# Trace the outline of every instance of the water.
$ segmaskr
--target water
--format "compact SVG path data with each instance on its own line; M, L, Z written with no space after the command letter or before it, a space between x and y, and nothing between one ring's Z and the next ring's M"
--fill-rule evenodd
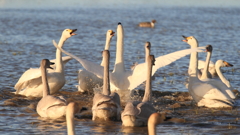
M150 41L152 45L152 54L159 56L180 50L189 48L189 45L181 41L182 39L181 35L189 36L193 35L197 38L201 47L210 43L213 47L212 61L222 59L234 65L234 68L223 68L225 76L230 80L232 85L235 89L239 89L240 84L239 77L240 73L239 64L240 26L239 22L240 18L240 9L231 7L220 8L194 7L161 7L149 6L145 8L137 6L133 8L122 7L118 8L111 7L105 8L45 8L33 9L29 8L11 9L6 8L0 9L0 47L1 74L0 79L1 84L0 91L1 91L0 118L2 122L0 125L0 134L66 134L66 124L64 119L52 121L39 118L35 110L30 107L31 101L37 102L37 99L25 99L20 97L16 97L17 107L13 105L6 105L5 101L9 99L13 99L13 95L2 91L9 91L14 92L14 86L24 71L31 67L39 67L40 60L46 58L51 59L55 59L55 48L52 44L53 39L58 41L64 28L78 28L77 35L68 39L65 44L64 49L82 58L95 62L100 63L101 57L101 52L105 43L105 34L108 29L112 29L116 32L118 22L121 22L125 31L125 50L124 54L126 67L130 69L130 66L135 62L140 63L144 61L144 45L146 41ZM192 121L190 116L179 116L187 119L191 121L184 124L163 124L157 128L159 133L166 134L207 134L232 133L238 133L239 125L233 122L233 129L230 124L239 117L238 113L233 115L223 113L226 115L210 118L206 121L200 117L200 120ZM189 60L189 55L168 66L162 68L157 71L153 83L153 90L158 91L187 92L187 90L184 85L187 75L187 71ZM125 128L121 126L121 122L97 123L93 122L88 118L77 119L76 129L79 134L147 134L147 128ZM62 91L73 92L78 90L74 87L77 83L77 71L83 67L76 61L72 59L66 66L65 72L67 81ZM155 29L143 28L137 27L138 22L151 20L156 18L157 22ZM115 59L116 39L116 33L112 40L110 51L111 55L110 66L112 70ZM199 58L204 60L206 55L205 53L201 53ZM209 123L209 119L215 120L218 122L210 122ZM219 122L220 119L229 121ZM143 85L137 89L144 89ZM236 107L235 112L240 111Z

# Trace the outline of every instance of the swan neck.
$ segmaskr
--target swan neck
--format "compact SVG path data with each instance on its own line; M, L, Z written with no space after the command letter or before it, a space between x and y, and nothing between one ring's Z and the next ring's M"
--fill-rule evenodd
M152 63L150 57L148 57L147 70L147 77L146 82L145 91L143 99L142 103L143 102L151 102L152 100L151 101L152 97L152 86L151 88L152 84L151 86L152 80L151 82L152 68Z
M117 37L116 52L116 57L114 69L113 73L114 72L120 72L125 71L124 63L124 59L123 55L124 51L124 31L122 27L123 26L118 26L117 33Z
M68 105L66 113L67 128L68 135L75 135L75 131L74 116L74 107Z
M148 56L150 55L150 49L145 48L145 60L146 64L148 60Z
M104 63L104 71L103 86L103 94L106 95L110 95L111 91L110 93L110 87L109 72L109 52L108 54L107 52L105 56L105 53L103 54L104 56L103 56L105 60Z
M43 97L45 97L50 94L49 85L48 86L47 72L46 68L43 66L41 66L42 81L43 85Z
M211 52L207 52L207 55L204 67L203 72L201 78L202 79L207 79L208 77L208 70L211 57L212 52L211 54Z
M156 124L152 123L149 122L148 125L148 135L156 135Z
M55 63L56 67L55 72L59 72L64 74L63 66L62 59L62 54L60 50L58 48L56 51L56 62ZM63 47L64 43L67 39L62 37L61 37L59 41L58 45L61 49Z
M110 49L110 45L111 39L110 37L106 36L106 41L104 50L109 50ZM104 60L105 62L104 58L105 59L103 56L102 61L100 65L103 66L104 66Z
M189 71L191 71L190 76L193 76L191 77L195 76L196 78L197 74L198 60L198 53L196 52L192 52L190 56ZM198 47L197 43L195 46L191 46L191 49L196 48Z
M232 87L230 83L225 77L222 73L221 70L220 66L218 65L215 66L216 70L216 71L221 81L229 88L231 88Z

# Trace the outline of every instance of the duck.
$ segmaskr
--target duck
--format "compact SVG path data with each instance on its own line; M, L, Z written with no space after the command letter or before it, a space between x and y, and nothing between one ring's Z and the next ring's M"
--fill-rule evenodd
M121 115L122 125L125 126L133 127L146 126L148 121L148 119L151 114L157 112L152 104L152 89L151 82L152 67L154 64L155 60L154 55L150 55L148 56L147 57L147 64L145 68L147 68L147 78L146 83L144 96L142 100L142 102L138 101L134 101L128 102L127 103ZM148 49L150 48L146 47L147 50L150 50Z
M103 82L102 78L101 78L90 72L84 69L83 70L79 70L78 75L78 81L79 85L77 85L78 91L84 92L85 91L90 91L92 92L95 87L100 87L104 84L101 83ZM105 48L103 49L108 50L110 49L110 44L111 40L115 33L113 30L108 30L106 34L106 39ZM99 65L103 66L104 62L104 58L103 57L101 64Z
M30 68L22 74L17 83L15 84L14 89L16 90L15 94L18 94L27 96L38 97L42 97L43 87L44 87L41 78L41 69L39 68ZM57 92L64 86L65 82L64 67L63 68L62 54L60 50L58 48L56 51L56 59L55 66L56 66L55 70L50 69L48 73L47 73L49 84L48 84L50 88L50 94L52 94ZM78 30L76 29L65 29L62 33L62 35L59 41L58 47L59 46L61 49L67 39L77 34L73 33Z
M154 28L155 24L157 21L155 20L150 21L152 22L141 22L137 25L140 27L149 27Z
M138 86L146 80L146 72L147 72L146 68L145 68L147 64L146 62L138 64L133 68L135 69L128 70L125 68L124 59L124 31L123 27L121 23L118 23L117 32L117 42L116 47L117 45L115 63L113 71L110 74L110 79L111 91L115 91L132 90ZM199 48L181 50L172 53L157 57L156 60L155 65L153 68L152 75L160 68L170 64L175 61L191 53L192 52L202 52L203 47L199 47ZM78 57L72 54L57 46L56 42L53 39L53 45L64 53L72 57L78 61L85 69L102 78L103 76L103 72L102 74L103 67L99 65L98 64Z
M227 93L226 91L223 91L218 88L212 84L199 80L198 75L197 77L198 57L198 53L196 52L192 52L190 56L189 69L189 81L188 90L193 99L197 104L197 106L204 106L210 108L220 108L224 107L229 108L233 107L235 102L234 101ZM184 40L183 41L187 43L192 47L190 48L194 48L198 47L198 43L197 39L193 36L188 36L190 37L183 36Z
M66 115L67 131L68 135L73 135L77 134L75 132L74 115L74 114L78 113L80 109L77 103L73 102L70 102L67 106Z
M164 122L166 118L164 114L157 113L153 113L153 115L152 113L148 119L148 135L156 135L156 127L159 123L160 124Z
M113 120L120 120L121 111L120 96L115 92L111 92L110 90L109 71L109 60L110 54L108 50L104 50L102 53L104 62L103 63L104 69L103 73L104 71L103 85L102 92L96 93L93 98L93 102L92 111L93 114L92 119L93 121L98 120L102 120L106 121Z
M66 113L67 102L66 101L63 97L55 97L51 95L50 94L50 88L48 84L47 70L45 69L50 68L52 68L49 66L54 64L47 59L43 59L41 62L40 67L42 75L41 74L43 88L42 93L42 97L40 101L38 102L36 110L38 114L42 117L46 118L55 119L59 118L65 115Z

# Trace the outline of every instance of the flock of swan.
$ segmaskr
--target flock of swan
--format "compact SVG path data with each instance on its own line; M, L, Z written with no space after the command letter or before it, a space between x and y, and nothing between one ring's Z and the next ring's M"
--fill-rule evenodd
M183 41L189 44L191 48L174 52L166 55L155 57L151 53L151 43L146 41L145 48L145 63L136 64L132 69L126 69L124 62L124 30L122 24L118 22L117 31L116 56L114 69L111 73L109 70L109 65L110 55L109 50L111 40L115 33L113 30L108 30L106 34L106 43L102 53L103 58L102 59L101 64L82 59L62 49L64 44L67 39L75 35L76 29L65 29L63 32L58 44L53 40L53 43L56 48L56 59L54 60L43 59L40 64L40 68L31 68L24 72L14 87L16 90L15 94L19 94L27 96L40 97L42 99L38 102L36 110L38 114L42 117L53 119L66 116L67 126L69 135L75 135L74 122L74 115L80 111L78 104L73 102L69 103L61 96L59 97L51 96L60 90L65 85L64 65L73 58L77 60L81 64L84 69L77 74L79 83L78 88L79 91L93 90L97 86L101 86L99 91L94 94L92 108L92 120L121 120L123 126L129 126L133 127L138 126L148 126L149 132L151 135L156 133L155 128L157 124L161 123L166 119L165 115L157 113L157 111L152 104L152 81L151 76L153 76L159 68L166 66L175 61L189 54L191 54L188 73L189 75L189 81L186 86L197 105L197 106L214 107L231 107L235 105L235 96L233 92L230 83L223 75L220 68L226 66L232 66L232 65L222 60L218 60L215 65L210 63L212 48L211 44L205 47L198 47L198 42L196 38L192 36L188 37L183 36L184 40ZM125 108L121 108L121 102L119 92L126 90L132 90L144 82L146 81L144 97L141 102L139 101L130 101L126 103ZM202 52L206 49L207 53L207 57L205 62L198 62L198 52ZM146 26L148 23L140 23L139 27L154 27L155 19L149 24L152 26ZM198 63L202 63L202 70L198 70ZM62 57L62 52L70 56ZM214 72L209 71L210 67Z

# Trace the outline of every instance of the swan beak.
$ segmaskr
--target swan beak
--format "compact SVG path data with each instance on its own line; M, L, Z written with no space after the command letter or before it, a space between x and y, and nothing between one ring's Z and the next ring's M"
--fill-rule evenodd
M73 35L71 36L76 35L78 34L73 33L77 31L77 29L73 29L72 31L71 29L70 35Z
M233 67L233 65L225 61L223 62L226 66L227 67Z
M183 35L181 36L186 40L181 40L184 42L188 42L188 38L190 38Z
M54 64L56 63L50 62L50 65L55 65ZM54 69L50 66L47 68Z
M113 36L114 36L115 32L111 30L111 31L110 35Z

